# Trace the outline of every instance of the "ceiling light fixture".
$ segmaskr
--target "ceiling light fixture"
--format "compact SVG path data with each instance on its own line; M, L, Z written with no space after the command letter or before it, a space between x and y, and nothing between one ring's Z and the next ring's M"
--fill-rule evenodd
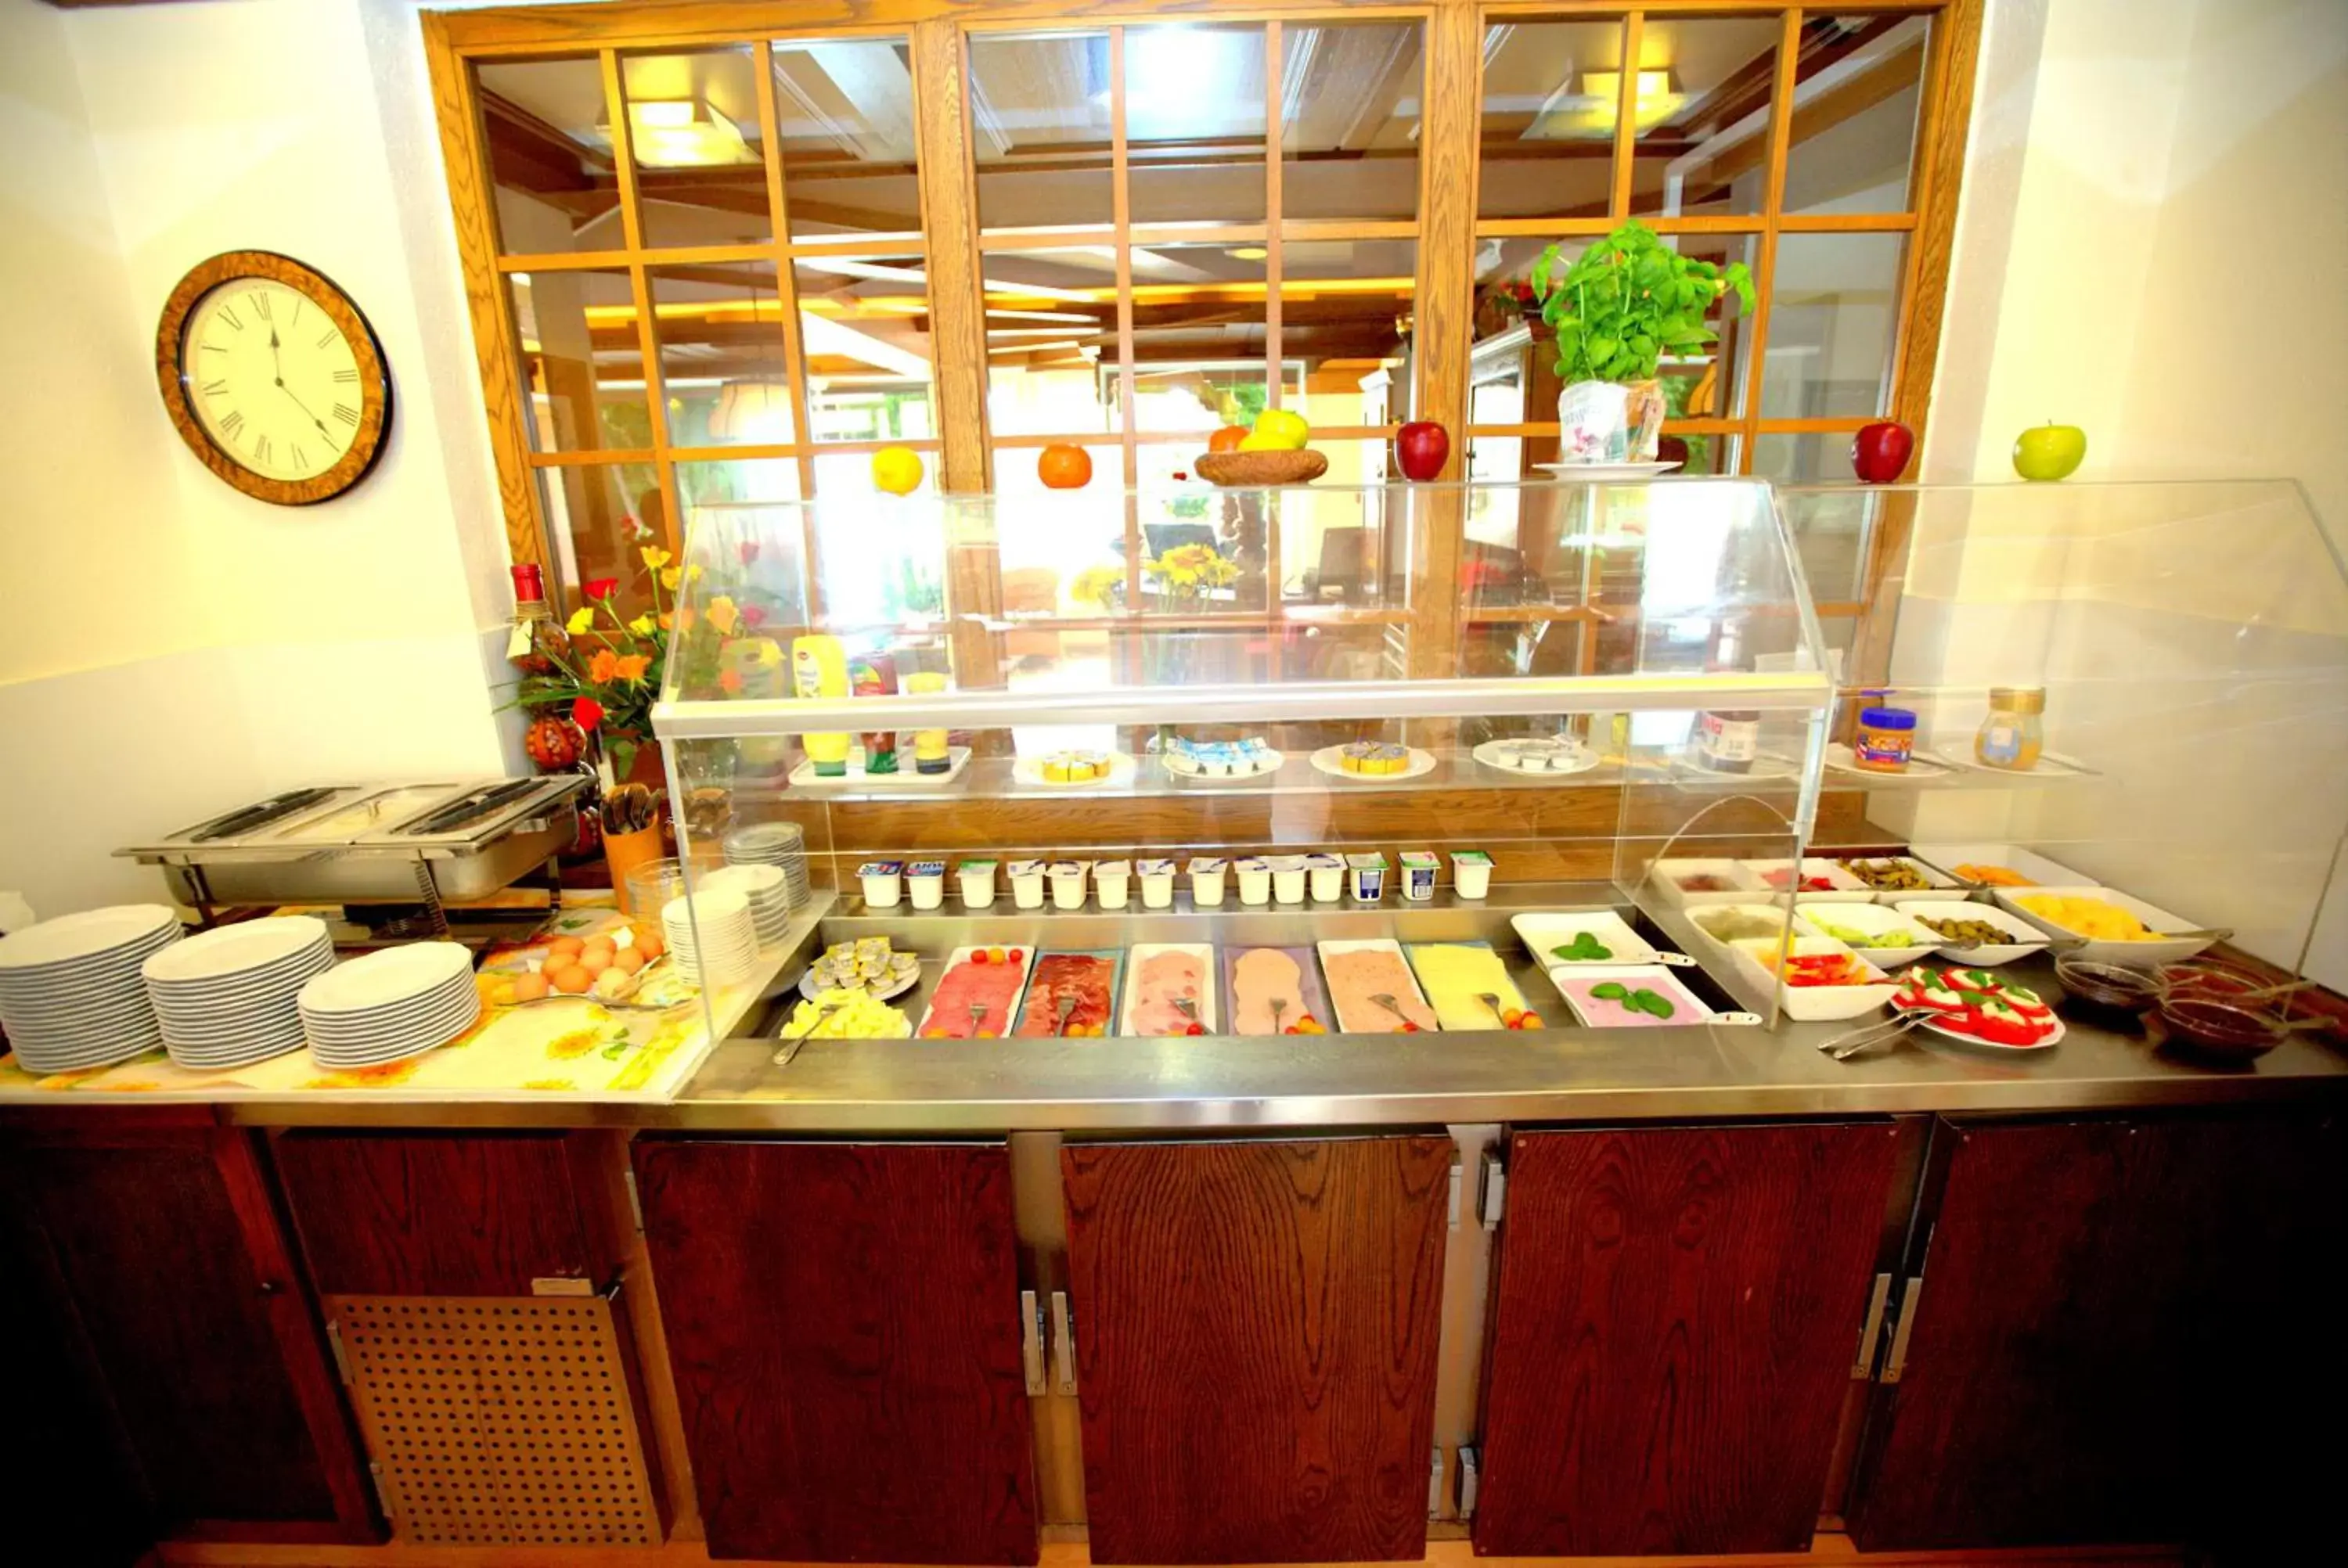
M1243 245L1230 249L1226 253L1232 259L1249 261L1260 261L1268 259L1268 249L1260 245Z
M1645 130L1667 118L1682 101L1673 87L1671 69L1665 67L1639 69L1634 85L1633 122L1635 129ZM1581 86L1583 95L1603 106L1601 112L1610 128L1618 115L1622 77L1620 70L1595 70L1583 73Z
M628 106L632 143L637 164L651 168L685 168L726 166L758 162L740 131L728 118L700 98L633 101Z

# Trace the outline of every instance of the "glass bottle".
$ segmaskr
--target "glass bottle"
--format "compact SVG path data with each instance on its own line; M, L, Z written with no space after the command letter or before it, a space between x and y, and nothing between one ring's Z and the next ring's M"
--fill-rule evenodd
M541 567L536 563L516 563L510 568L514 589L515 602L507 647L507 660L526 676L545 676L555 672L555 656L568 650L567 638L546 599Z
M2042 753L2044 690L2040 688L1992 688L1989 693L1989 712L1976 734L1974 754L1981 765L2012 771L2031 771Z

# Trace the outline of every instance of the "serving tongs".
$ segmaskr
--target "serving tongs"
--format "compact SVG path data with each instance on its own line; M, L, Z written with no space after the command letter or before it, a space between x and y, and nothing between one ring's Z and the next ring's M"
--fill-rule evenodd
M1818 1049L1834 1061L1843 1061L1879 1045L1890 1045L1935 1013L1932 1009L1910 1009L1818 1041Z

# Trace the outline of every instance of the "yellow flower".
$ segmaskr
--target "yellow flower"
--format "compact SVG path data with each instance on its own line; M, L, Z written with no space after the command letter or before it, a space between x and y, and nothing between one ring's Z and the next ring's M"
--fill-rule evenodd
M640 553L645 566L649 569L656 571L668 565L673 558L668 550L654 546L642 547Z
M649 613L637 617L628 624L628 629L631 633L641 638L649 638L655 630L655 624Z
M591 607L582 607L572 614L566 623L567 630L572 634L581 634L590 630L593 620L593 612Z
M673 566L661 570L659 574L659 579L663 587L673 592L679 587L680 569Z
M782 652L778 644L772 639L759 639L755 645L757 661L762 667L772 668L779 666L782 661Z
M731 635L737 622L738 613L734 600L728 596L719 595L709 602L706 612L708 621L723 635Z

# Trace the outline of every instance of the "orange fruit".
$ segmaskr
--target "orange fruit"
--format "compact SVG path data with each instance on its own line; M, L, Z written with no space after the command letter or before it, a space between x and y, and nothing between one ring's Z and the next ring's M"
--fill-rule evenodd
M1248 426L1232 425L1219 428L1210 437L1208 449L1211 453L1235 452L1241 449L1240 443L1251 433Z
M550 982L554 989L570 994L581 994L586 992L593 984L594 975L583 967L572 965L555 971L551 974Z
M1093 466L1089 455L1082 448L1069 444L1055 444L1041 450L1037 465L1038 476L1045 487L1058 489L1082 488L1092 477Z

